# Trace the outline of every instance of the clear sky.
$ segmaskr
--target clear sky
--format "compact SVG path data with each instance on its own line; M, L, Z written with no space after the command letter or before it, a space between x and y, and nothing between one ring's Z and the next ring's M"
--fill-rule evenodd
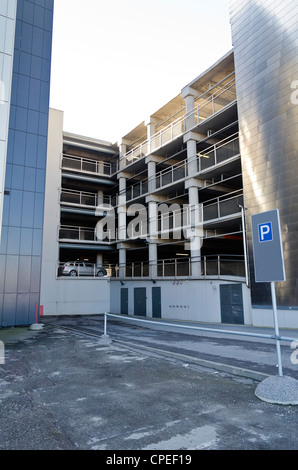
M75 133L108 141L114 143L174 97L180 93L181 89L232 48L228 0L55 0L52 63L52 73L50 106L64 111L64 131Z

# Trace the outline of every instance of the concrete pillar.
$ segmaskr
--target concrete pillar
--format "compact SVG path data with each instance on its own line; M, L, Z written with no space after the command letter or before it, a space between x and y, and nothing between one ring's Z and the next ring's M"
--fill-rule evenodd
M119 170L125 169L126 165L125 155L127 151L127 146L129 143L127 140L123 139L122 139L118 142L119 152Z
M149 276L153 277L151 278L156 278L157 276L157 243L150 241L148 246L149 250Z
M146 120L145 119L145 124L147 128L147 132L148 148L148 152L149 154L152 149L151 148L151 139L154 135L156 132L156 122L154 118L150 117Z
M96 256L96 265L97 267L101 267L103 264L103 254L101 253L97 253Z
M118 239L121 240L125 240L126 238L126 178L124 174L125 173L119 173L118 178L119 183L118 206Z
M189 207L190 227L187 233L187 237L189 240L189 246L191 258L191 270L192 276L200 276L202 272L201 267L201 250L203 234L203 211L202 204L199 203L199 194L198 189L202 183L199 180L191 179L186 182L186 189L188 189L189 201Z
M149 235L151 240L157 239L158 237L158 233L157 206L157 202L149 202L148 205L149 226Z
M119 250L119 278L125 278L126 270L126 248L122 247L120 247Z

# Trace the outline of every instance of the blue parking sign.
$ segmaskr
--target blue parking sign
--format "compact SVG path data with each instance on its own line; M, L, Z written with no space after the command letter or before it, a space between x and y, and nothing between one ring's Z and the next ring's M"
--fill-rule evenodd
M273 239L272 222L266 222L268 223L263 223L258 225L259 235L259 242L265 242L272 241Z
M286 280L285 275L281 232L279 216L279 210L273 210L251 216L252 224L252 235L254 260L255 282L277 282Z

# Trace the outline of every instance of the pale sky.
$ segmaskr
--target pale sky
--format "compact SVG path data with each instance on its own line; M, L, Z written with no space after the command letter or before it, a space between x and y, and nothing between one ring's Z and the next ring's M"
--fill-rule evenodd
M228 0L55 0L50 107L64 111L64 130L70 132L107 141L114 143L174 97L179 94L182 88L194 79L232 48Z

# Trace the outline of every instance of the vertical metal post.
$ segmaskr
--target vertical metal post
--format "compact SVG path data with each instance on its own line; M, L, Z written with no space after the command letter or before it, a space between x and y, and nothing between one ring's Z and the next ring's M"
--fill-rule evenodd
M107 334L107 316L105 312L104 314L104 336L108 335Z
M243 241L244 254L245 262L245 269L246 285L249 286L248 272L248 268L247 249L246 231L245 218L245 210L243 206L239 204L240 209L241 207L242 223Z
M276 343L276 347L278 363L278 368L279 376L283 376L282 364L281 355L280 340L278 323L277 312L276 296L275 287L275 283L271 281L271 289L272 303L273 309L274 323L275 333Z

